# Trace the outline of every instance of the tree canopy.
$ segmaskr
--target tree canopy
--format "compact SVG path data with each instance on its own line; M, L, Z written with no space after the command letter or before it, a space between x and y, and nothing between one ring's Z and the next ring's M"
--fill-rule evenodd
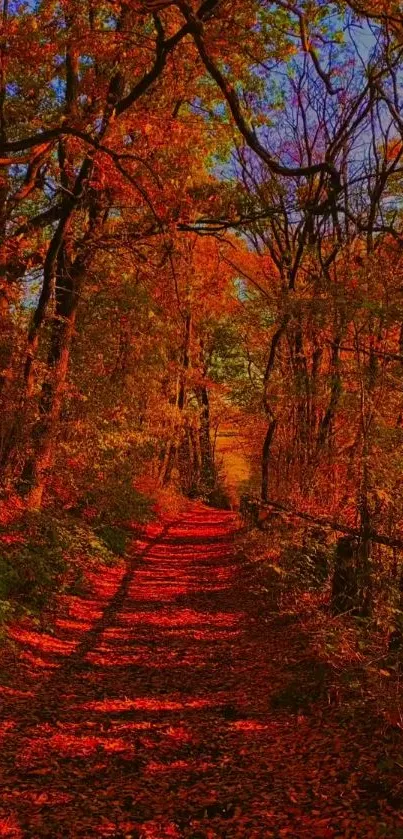
M81 503L92 486L118 464L130 463L130 481L149 471L159 483L179 482L188 493L210 494L217 479L213 433L223 422L247 428L252 490L277 501L290 497L305 510L314 505L351 523L386 516L399 528L401 503L400 486L402 333L400 273L402 238L402 34L399 4L213 0L202 2L8 2L4 0L0 49L1 283L0 382L3 402L0 454L3 493L20 496L34 509L63 489L65 503Z

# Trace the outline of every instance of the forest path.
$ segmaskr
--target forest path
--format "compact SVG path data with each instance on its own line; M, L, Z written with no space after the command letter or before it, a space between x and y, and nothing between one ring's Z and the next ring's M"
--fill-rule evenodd
M373 720L359 721L329 706L322 683L312 705L297 709L282 701L296 680L303 684L306 673L322 673L310 655L307 639L283 616L267 614L256 596L248 591L242 570L234 557L233 537L236 527L235 515L195 505L175 521L149 526L135 545L126 569L104 568L90 579L91 593L86 597L62 596L51 632L18 626L14 634L20 650L17 665L2 688L0 776L0 835L16 839L51 837L129 837L145 839L238 839L362 837L403 836L403 825L394 802L374 792L377 749L367 734L377 729Z

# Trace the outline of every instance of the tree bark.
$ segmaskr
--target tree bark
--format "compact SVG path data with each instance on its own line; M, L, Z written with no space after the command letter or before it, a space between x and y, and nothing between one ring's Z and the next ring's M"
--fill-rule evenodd
M338 539L336 550L334 575L332 584L331 603L332 610L334 614L343 614L347 612L356 613L357 607L357 594L358 596L356 563L357 543L352 537L344 536Z
M338 335L333 343L331 362L331 373L330 396L328 406L324 414L320 423L317 440L317 445L318 449L324 446L332 427L333 422L340 397L342 388L340 372L339 352L340 352L341 335Z
M66 256L63 250L59 255L56 288L56 303L52 326L49 351L47 361L47 374L42 386L39 407L39 419L33 431L33 452L25 463L20 480L20 491L26 497L29 508L36 509L40 507L49 471L52 465L59 421L62 408L69 363L71 346L80 296L80 291L85 269L85 259L78 257L73 265L66 265Z
M162 486L166 486L170 482L180 446L182 431L182 415L186 400L187 374L191 363L190 354L192 327L192 318L190 312L185 315L185 331L183 343L182 360L182 364L178 378L178 382L176 404L178 415L173 432L172 438L168 443L160 476L160 482Z
M212 490L215 480L213 455L210 434L210 417L209 396L207 387L204 384L200 390L200 428L199 433L201 460L201 477L203 486L208 490Z
M270 423L267 430L263 445L262 454L262 473L261 496L262 502L268 502L269 478L269 468L270 462L271 446L276 428L277 424L277 420L273 419Z

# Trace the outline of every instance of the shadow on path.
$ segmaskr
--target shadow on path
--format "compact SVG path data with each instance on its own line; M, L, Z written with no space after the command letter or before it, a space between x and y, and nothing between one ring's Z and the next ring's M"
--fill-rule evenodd
M51 837L125 837L135 839L258 839L289 837L296 839L403 836L397 804L384 792L376 797L370 793L379 747L368 748L368 724L344 717L327 706L326 673L309 651L309 642L297 625L284 626L275 614L267 624L258 601L247 592L233 555L234 515L196 507L164 527L152 525L136 545L125 570L105 568L89 577L92 593L87 597L61 597L52 633L21 626L14 629L20 655L16 672L2 688L0 836L16 839ZM298 687L308 685L306 696Z

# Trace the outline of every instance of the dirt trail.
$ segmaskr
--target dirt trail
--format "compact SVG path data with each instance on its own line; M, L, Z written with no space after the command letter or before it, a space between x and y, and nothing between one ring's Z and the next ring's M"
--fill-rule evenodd
M14 630L20 658L1 689L0 836L18 839L28 837L132 837L136 839L263 839L282 836L303 839L346 837L403 837L403 826L394 789L375 791L377 758L382 759L376 720L361 720L328 706L324 685L302 710L282 701L293 683L316 671L309 654L308 640L278 615L267 616L255 596L250 595L233 553L234 515L195 507L172 523L150 526L135 546L126 570L104 569L92 577L89 597L61 597L51 632L19 627Z

